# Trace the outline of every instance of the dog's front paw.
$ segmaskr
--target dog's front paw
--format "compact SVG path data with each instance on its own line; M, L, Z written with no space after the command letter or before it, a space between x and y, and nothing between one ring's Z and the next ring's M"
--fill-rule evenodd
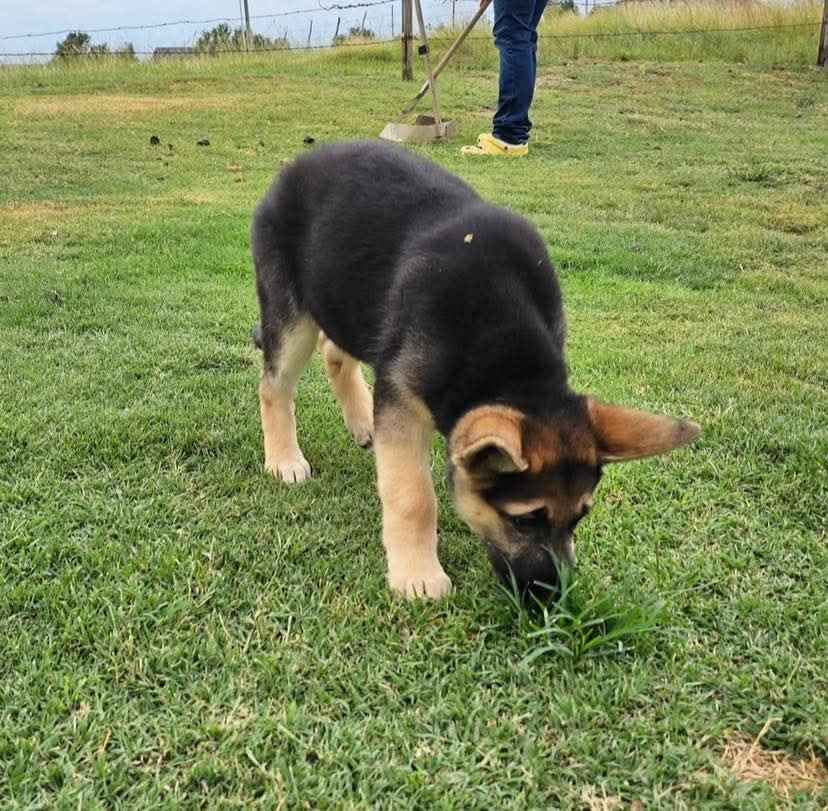
M265 469L269 472L277 479L289 484L301 483L311 477L311 467L301 453L298 457L290 458L277 461L269 461L265 463Z
M442 569L422 574L407 574L388 575L388 583L393 592L409 600L418 599L427 599L438 600L450 594L452 590L452 582Z

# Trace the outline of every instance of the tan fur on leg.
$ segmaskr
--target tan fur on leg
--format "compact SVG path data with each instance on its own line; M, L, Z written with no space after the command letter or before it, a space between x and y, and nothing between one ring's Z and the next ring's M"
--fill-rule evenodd
M342 409L346 425L358 445L366 447L371 444L373 437L373 399L372 394L364 378L360 364L357 360L342 350L323 334L320 336L319 347L323 357L328 378L332 389Z
M298 483L310 478L311 470L297 442L294 399L297 382L313 351L319 329L312 320L305 318L283 335L276 370L263 370L259 389L262 426L264 439L265 468L277 478L288 483Z
M438 599L450 593L452 586L437 557L437 506L429 465L433 425L414 409L398 408L382 412L375 438L375 448L379 491L383 508L383 542L387 556L389 585L393 591L410 599L420 597Z

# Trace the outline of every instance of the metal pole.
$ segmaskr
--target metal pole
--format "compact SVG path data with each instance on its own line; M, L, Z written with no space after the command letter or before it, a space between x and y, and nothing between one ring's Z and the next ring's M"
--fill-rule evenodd
M402 33L401 37L402 51L402 78L405 82L413 80L413 0L402 0Z
M492 0L483 0L475 14L457 38L445 53L436 66L433 71L433 78L436 79L443 69L466 38L475 26L478 21L486 12L491 4ZM406 115L412 111L429 90L431 79L430 77L424 83L417 94L409 105L402 111L402 115Z
M421 45L419 51L424 56L432 98L432 106L434 118L438 133L440 133L442 123L440 113L437 89L432 70L427 35L420 0L414 0L419 25Z

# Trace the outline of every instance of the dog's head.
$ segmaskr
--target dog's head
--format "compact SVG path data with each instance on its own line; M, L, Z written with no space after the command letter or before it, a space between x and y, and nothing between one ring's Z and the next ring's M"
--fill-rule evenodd
M539 597L553 594L559 583L556 561L574 564L573 534L579 522L588 514L604 464L639 459L667 452L691 442L701 431L697 424L603 403L591 398L573 395L557 414L540 420L504 406L480 406L461 417L449 436L450 471L455 503L462 518L486 543L490 559L497 574L508 583L513 575L522 594L533 592Z

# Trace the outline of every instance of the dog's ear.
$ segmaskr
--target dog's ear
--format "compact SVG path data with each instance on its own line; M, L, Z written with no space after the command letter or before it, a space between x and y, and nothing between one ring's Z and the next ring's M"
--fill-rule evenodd
M461 419L451 433L449 441L451 462L475 475L519 472L527 469L529 463L522 457L521 426L523 415L513 409L497 406L482 406L472 410Z
M696 423L603 403L588 397L587 404L592 429L597 445L599 462L604 463L629 461L665 453L690 443L700 434L701 428Z

